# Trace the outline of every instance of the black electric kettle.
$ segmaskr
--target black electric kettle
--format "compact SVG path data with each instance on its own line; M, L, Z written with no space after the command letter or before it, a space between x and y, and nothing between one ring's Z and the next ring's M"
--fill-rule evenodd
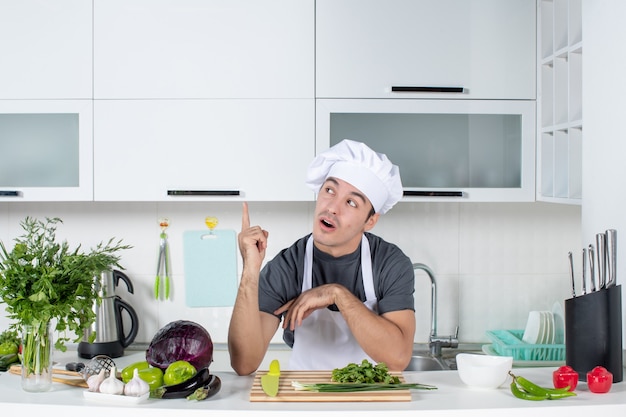
M115 289L121 280L125 282L129 293L133 294L133 286L129 278L123 273L117 270L109 270L101 273L100 277L95 277L95 284L98 288L99 294L101 298L100 303L94 302L93 310L96 316L94 323L84 331L82 340L78 346L78 355L83 358L92 358L98 355L106 355L112 358L119 357L124 354L124 348L128 347L134 340L138 331L138 318L134 309L115 294ZM125 332L122 313L127 312L130 318L131 326L128 332ZM95 333L95 338L94 342L89 341Z

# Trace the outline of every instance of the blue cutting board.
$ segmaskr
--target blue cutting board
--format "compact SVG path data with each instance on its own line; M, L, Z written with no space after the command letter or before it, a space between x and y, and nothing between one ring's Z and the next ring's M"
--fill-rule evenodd
M184 265L186 304L190 307L211 307L234 306L238 285L237 268L237 251L236 232L232 230L214 230L212 236L207 229L202 231L185 231L183 235L184 255Z

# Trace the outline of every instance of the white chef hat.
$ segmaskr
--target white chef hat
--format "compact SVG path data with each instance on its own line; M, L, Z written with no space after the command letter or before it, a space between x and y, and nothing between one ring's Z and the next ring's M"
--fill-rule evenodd
M306 184L317 193L328 177L338 178L349 183L365 194L372 204L375 212L383 214L392 208L403 196L403 189L398 166L392 164L386 155L374 151L363 143L345 139L317 156L309 166L306 179Z

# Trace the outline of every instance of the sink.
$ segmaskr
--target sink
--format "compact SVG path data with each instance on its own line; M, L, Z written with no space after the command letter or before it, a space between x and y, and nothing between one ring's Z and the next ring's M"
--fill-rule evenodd
M457 370L456 361L456 355L459 353L483 354L483 352L474 350L458 350L454 349L452 350L444 350L444 355L437 357L431 355L429 351L414 351L409 364L405 370L406 371L426 371L449 370Z
M424 355L416 355L412 356L410 362L405 371L426 371L447 370L452 369L448 363L444 360L426 354Z

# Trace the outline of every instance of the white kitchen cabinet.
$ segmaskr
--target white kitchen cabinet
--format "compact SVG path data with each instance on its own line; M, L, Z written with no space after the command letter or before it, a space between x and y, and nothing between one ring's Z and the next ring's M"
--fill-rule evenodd
M95 156L94 170L95 180L94 193L96 201L293 201L311 201L314 195L304 184L306 169L314 155L314 99L224 100L95 100L94 111L96 123L94 128Z
M92 133L93 121L91 100L0 100L0 201L91 201L93 197L93 174Z
M583 137L582 80L582 0L538 0L538 69L537 73L538 81L538 151L537 200L569 204L581 204L582 194L582 159Z
M314 97L314 0L228 0L94 0L94 94L96 99L179 98L309 98Z
M345 99L318 99L316 103L316 150L318 154L346 138L364 142L378 152L384 153L399 167L404 189L404 201L506 202L535 201L535 100L425 100Z
M57 0L53 1L41 0L0 0L0 99L87 99L92 97L92 2L83 0Z
M316 0L316 97L321 98L444 98L477 99L535 99L536 91L536 3L531 0ZM446 88L461 88L463 92L446 92ZM395 88L405 88L410 91L393 91Z

